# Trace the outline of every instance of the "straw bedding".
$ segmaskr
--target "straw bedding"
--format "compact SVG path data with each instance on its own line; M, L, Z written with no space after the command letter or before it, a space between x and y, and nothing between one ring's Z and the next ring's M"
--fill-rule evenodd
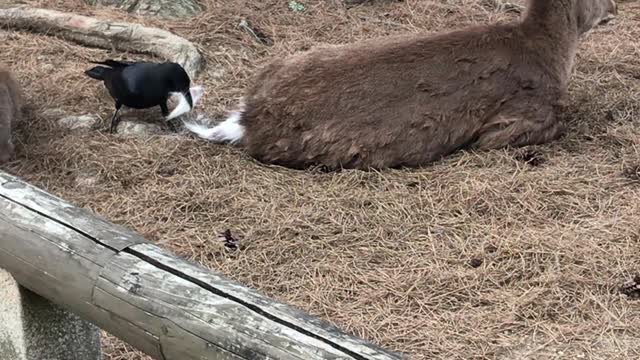
M79 206L90 208L114 222L127 225L157 243L186 258L332 322L350 332L415 359L628 359L640 356L640 305L637 291L623 283L639 277L640 230L640 5L634 1L620 2L620 17L613 23L593 31L582 41L570 89L570 105L563 117L571 129L565 138L543 146L475 153L462 152L422 169L373 172L343 171L338 173L304 172L257 164L240 150L170 133L143 138L110 135L106 131L113 104L100 84L82 75L88 60L109 57L147 58L84 47L54 38L10 30L0 31L0 61L11 65L26 89L31 115L18 130L18 159L5 169ZM208 91L197 109L218 118L238 100L253 73L268 60L322 43L344 43L386 34L440 31L477 23L507 21L517 16L476 0L439 0L371 1L348 9L338 0L306 0L304 12L292 12L285 1L204 0L206 11L194 19L170 21L136 16L105 8L93 9L76 0L44 0L25 3L95 16L134 21L170 30L198 44L209 62L206 72L194 80ZM48 109L59 109L68 114L97 113L104 121L102 128L87 132L72 132L59 127ZM107 334L103 338L106 360L131 360L145 357ZM227 229L240 241L241 249L229 252L218 238ZM260 44L238 24L243 18L268 38L267 45ZM160 116L157 108L147 116Z

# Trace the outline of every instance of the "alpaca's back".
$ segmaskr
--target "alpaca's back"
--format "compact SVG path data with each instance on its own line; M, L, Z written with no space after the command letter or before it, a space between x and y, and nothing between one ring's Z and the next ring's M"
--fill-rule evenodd
M246 108L240 123L247 128L243 142L249 153L262 161L300 168L317 163L329 166L356 167L414 166L432 161L468 144L480 128L502 107L517 97L542 96L538 90L524 88L544 85L550 98L556 96L559 85L538 66L536 55L521 48L522 36L514 26L484 26L436 36L406 36L372 40L356 45L322 48L274 62L255 78L256 85L246 98Z
M233 113L228 119L210 129L190 124L189 129L204 139L241 143L251 155L261 161L296 168L318 165L361 169L424 165L462 148L484 149L545 143L559 137L565 128L557 119L557 106L564 96L574 61L580 35L618 12L613 0L529 0L527 13L522 20L508 25L477 26L435 35L418 34L374 39L354 44L319 48L275 61L260 72L249 86L241 111Z

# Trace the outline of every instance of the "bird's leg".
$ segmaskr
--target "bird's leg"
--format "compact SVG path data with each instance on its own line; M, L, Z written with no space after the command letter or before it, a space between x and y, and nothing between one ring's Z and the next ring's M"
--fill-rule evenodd
M122 106L122 104L118 102L116 102L116 110L113 115L111 121L110 129L110 133L114 133L120 121L120 116L119 118L118 114Z
M170 113L168 109L168 108L166 100L164 102L160 104L162 114L165 119L167 118ZM177 130L175 126L171 121L172 120L166 120L167 125L170 131L175 132L177 132Z
M160 103L160 106L163 117L165 117L166 118L170 113L168 109L167 101L165 100L164 102Z

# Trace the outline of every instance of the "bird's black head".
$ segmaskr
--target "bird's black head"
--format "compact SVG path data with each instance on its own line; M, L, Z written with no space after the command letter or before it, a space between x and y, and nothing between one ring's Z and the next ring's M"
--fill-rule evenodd
M193 102L192 97L190 91L190 85L191 81L189 76L182 66L176 63L168 62L163 65L163 71L166 78L167 83L167 87L170 92L180 93L184 95L189 105L189 109L193 108Z

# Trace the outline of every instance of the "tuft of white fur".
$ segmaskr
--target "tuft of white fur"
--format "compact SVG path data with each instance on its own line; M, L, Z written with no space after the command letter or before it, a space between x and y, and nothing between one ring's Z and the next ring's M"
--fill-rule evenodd
M172 97L177 96L179 100L179 103L167 117L166 120L170 120L177 117L182 115L192 110L187 101L186 97L182 93L178 92L174 92L169 94L171 98ZM201 86L190 87L190 91L192 98L194 108L197 102L201 98L204 93L204 88Z
M209 128L203 125L184 121L183 122L186 128L201 138L216 142L228 142L233 144L241 140L245 132L245 127L239 124L241 117L241 112L237 111L233 111L227 119L213 127Z

